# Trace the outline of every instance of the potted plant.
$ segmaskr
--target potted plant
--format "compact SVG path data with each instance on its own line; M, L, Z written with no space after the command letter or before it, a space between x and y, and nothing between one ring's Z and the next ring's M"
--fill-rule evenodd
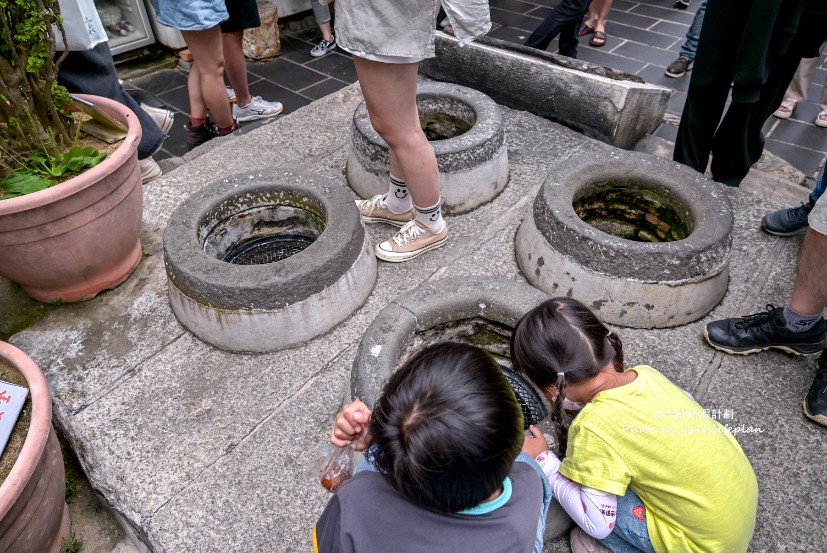
M51 394L45 377L35 362L19 349L0 340L0 365L4 364L21 373L29 392L31 415L23 444L11 469L0 487L0 550L18 553L58 553L62 543L69 535L69 516L65 498L65 473L62 455L57 437L51 422L52 416Z
M87 157L72 149L77 138L76 122L68 111L73 98L57 83L57 71L62 58L55 49L55 32L63 33L57 0L35 0L27 2L0 0L0 173L0 179L16 169L37 176L65 175L75 169L83 171L53 186L18 196L19 186L12 195L0 189L0 274L20 284L29 295L41 301L76 301L89 298L126 280L141 259L140 231L142 212L142 188L137 153L141 132L136 116L125 106L105 98L79 95L128 128L126 137L117 149L98 164L87 169Z

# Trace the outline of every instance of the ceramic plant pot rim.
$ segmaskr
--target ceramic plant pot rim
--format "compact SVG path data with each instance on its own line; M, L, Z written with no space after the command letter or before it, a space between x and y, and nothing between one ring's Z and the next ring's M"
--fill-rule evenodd
M51 430L52 407L50 391L46 380L41 370L31 358L13 345L0 341L0 360L12 366L23 375L27 383L32 404L32 414L29 429L21 451L8 476L0 488L0 520L6 516L29 481L44 452Z
M127 136L115 151L107 156L101 163L62 183L40 191L15 198L0 200L0 216L18 213L66 198L78 193L98 182L115 168L124 164L136 148L141 136L141 130L136 117L130 109L116 101L107 98L91 95L77 94L77 96L93 103L117 119L121 119L121 114L125 114L128 129Z

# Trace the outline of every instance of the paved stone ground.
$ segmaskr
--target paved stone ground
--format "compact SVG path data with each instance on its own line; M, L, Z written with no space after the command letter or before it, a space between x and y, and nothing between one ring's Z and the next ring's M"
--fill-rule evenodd
M165 162L168 173L145 187L143 261L127 283L88 302L63 306L42 315L14 284L0 280L0 301L4 319L27 318L28 327L9 338L42 366L53 389L56 421L95 489L155 552L309 551L310 530L329 496L318 484L313 451L326 440L331 422L349 388L350 369L362 333L388 301L426 281L480 274L524 281L514 260L514 235L546 174L573 154L608 147L533 115L504 108L511 165L511 182L495 200L470 213L447 218L451 236L448 246L403 265L381 263L376 287L364 306L327 334L289 350L263 355L230 354L201 342L179 325L169 308L162 254L162 231L176 204L208 183L241 172L254 178L258 171L278 165L325 175L343 187L350 119L361 97L354 84L249 133L214 141L176 161ZM757 222L765 211L796 204L807 193L773 168L786 165L768 156L739 189L727 189L736 215L729 292L719 306L701 321L670 330L620 329L630 363L651 363L697 397L706 408L731 410L730 424L762 430L737 435L758 474L761 489L757 528L751 551L816 551L827 541L819 492L827 485L823 464L825 430L802 417L800 403L814 373L815 359L774 353L731 357L708 348L700 335L704 321L759 311L769 302L784 304L791 290L800 237L782 239L761 233ZM640 147L669 156L669 145L652 138ZM373 224L368 230L374 243L386 238L393 229ZM564 539L548 543L547 552L569 551Z
M614 0L607 25L608 44L600 48L589 47L587 37L581 40L577 58L641 76L648 82L670 88L674 91L663 123L654 134L667 140L674 140L691 73L677 79L664 76L664 70L676 57L700 0L693 0L688 10L674 10L672 0ZM319 59L308 55L311 48L321 38L310 13L288 17L282 24L280 57L268 62L252 62L248 64L251 91L265 99L281 101L285 106L285 114L291 113L317 99L356 81L356 75L348 54L339 49ZM827 130L811 124L820 110L818 103L827 74L827 69L823 64L817 71L809 91L809 101L801 103L789 120L770 118L764 128L767 140L765 149L783 159L803 173L811 187L827 151ZM128 82L131 86L154 93L171 108L180 113L169 139L155 158L159 159L183 155L186 151L184 124L187 120L188 104L185 73L181 70L166 70ZM489 36L521 44L558 2L558 0L491 0L492 29ZM245 129L255 128L263 122L244 124ZM557 52L556 39L547 50Z

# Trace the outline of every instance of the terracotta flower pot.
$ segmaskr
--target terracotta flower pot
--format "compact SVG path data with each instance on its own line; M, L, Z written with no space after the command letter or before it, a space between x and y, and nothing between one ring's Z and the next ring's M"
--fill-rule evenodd
M90 298L103 290L116 287L129 277L141 258L140 232L143 204L141 176L137 156L137 146L141 136L140 126L134 113L120 103L102 97L81 95L100 107L111 116L128 124L128 134L118 149L98 165L67 181L42 191L15 198L0 200L0 274L21 285L28 294L41 301L77 301Z
M0 360L18 370L27 382L32 403L32 414L29 429L21 451L7 478L0 488L0 553L56 553L60 548L62 541L69 536L69 516L65 498L65 473L61 450L51 422L52 410L51 397L47 381L38 366L23 352L10 344L0 341Z

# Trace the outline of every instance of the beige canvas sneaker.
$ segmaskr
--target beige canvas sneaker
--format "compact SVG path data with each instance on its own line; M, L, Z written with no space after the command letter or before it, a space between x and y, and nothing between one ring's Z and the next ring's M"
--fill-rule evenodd
M384 195L377 195L368 200L356 200L356 204L359 209L363 221L367 223L384 223L399 227L401 227L413 220L415 216L415 212L413 206L407 211L400 214L392 213L384 201Z
M425 226L414 220L401 228L394 237L377 245L375 249L376 256L380 259L391 262L403 262L414 258L428 251L441 247L446 244L448 234L446 225L439 233L434 234Z

